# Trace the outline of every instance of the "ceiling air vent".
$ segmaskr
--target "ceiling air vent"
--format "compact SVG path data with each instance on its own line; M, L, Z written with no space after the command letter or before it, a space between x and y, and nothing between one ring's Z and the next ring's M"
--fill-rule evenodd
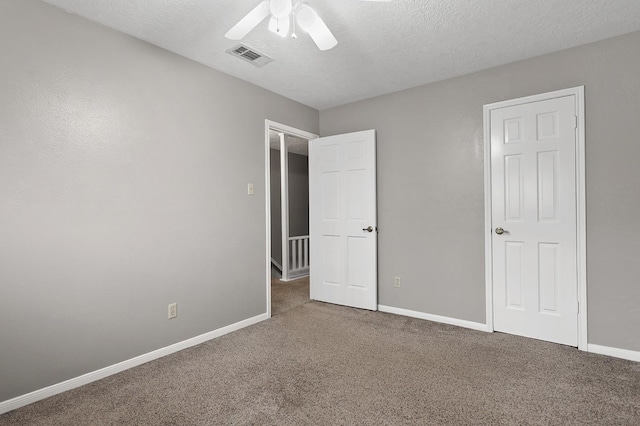
M273 59L243 44L240 44L230 49L226 50L226 53L239 58L252 64L257 67L261 67L273 61Z

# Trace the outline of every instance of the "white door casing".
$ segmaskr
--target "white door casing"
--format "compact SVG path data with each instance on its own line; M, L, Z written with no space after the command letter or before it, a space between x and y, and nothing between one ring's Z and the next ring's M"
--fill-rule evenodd
M315 139L310 144L309 157L310 205L310 236L311 252L314 258L311 265L310 284L311 299L321 301L377 311L377 243L375 130L364 131Z
M285 137L285 133L279 132L278 134L280 142L280 195L281 203L280 207L281 221L281 262L282 266L281 273L281 277L282 281L289 281L288 270L289 272L289 254L288 250L289 232L289 214L288 171L288 149Z
M492 304L492 317L494 330L575 346L586 337L586 321L583 339L579 339L579 300L584 297L581 287L584 283L583 260L584 231L583 210L579 208L584 202L583 162L579 161L584 154L579 136L583 127L578 125L581 112L577 96L583 92L573 93L569 90L485 106L485 125L489 125L489 170L489 189L488 263L488 306Z

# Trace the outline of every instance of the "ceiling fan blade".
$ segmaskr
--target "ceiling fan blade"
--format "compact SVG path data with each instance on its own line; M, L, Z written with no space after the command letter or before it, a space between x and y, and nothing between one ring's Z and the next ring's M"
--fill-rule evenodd
M261 22L270 15L270 4L269 0L264 0L244 17L225 34L226 39L239 40L243 38Z
M338 42L331 32L322 19L318 17L318 21L314 27L308 32L309 34L320 50L328 50L336 46Z
M338 42L324 22L311 7L306 4L301 4L295 13L297 22L301 28L309 34L320 50L328 50L336 46Z

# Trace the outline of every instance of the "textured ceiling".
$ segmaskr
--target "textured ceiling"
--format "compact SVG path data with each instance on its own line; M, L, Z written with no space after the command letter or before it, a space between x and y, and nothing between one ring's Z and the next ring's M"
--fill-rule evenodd
M320 110L347 103L444 79L634 31L640 30L640 0L393 0L389 3L352 0L306 0L324 20L340 43L332 50L321 52L306 34L299 34L298 39L282 38L268 31L266 21L246 36L243 43L273 58L274 62L259 68L226 54L225 50L236 45L236 41L225 39L224 34L257 4L260 0L44 0L70 11Z

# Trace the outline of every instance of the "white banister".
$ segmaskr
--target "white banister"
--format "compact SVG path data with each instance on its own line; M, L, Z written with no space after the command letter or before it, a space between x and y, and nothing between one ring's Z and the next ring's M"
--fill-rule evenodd
M309 244L309 235L303 236L289 237L289 260L288 265L289 276L294 277L292 276L298 277L308 275L310 263Z

